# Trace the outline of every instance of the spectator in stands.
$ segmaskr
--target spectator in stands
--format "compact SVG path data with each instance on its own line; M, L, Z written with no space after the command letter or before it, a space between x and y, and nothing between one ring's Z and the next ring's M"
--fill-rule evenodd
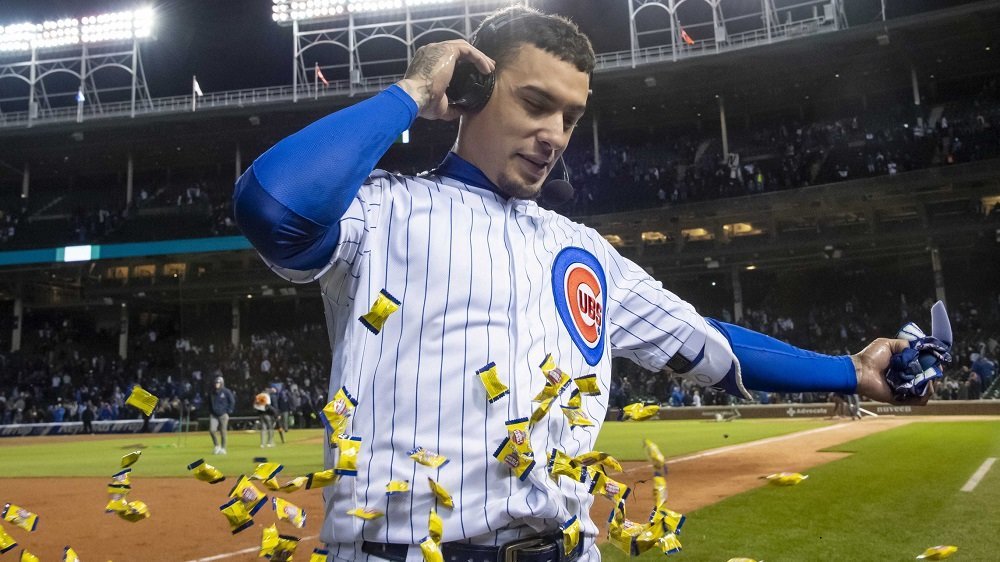
M212 390L209 396L210 410L210 426L209 430L214 446L213 453L217 455L227 455L227 435L229 418L235 408L235 394L225 386L224 378L218 375L214 380Z

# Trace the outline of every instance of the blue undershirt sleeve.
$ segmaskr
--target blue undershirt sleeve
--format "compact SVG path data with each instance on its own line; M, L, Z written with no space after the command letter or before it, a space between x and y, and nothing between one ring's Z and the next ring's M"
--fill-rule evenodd
M836 392L850 394L856 393L856 372L850 356L829 356L801 349L765 335L742 327L706 318L709 323L720 331L729 341L734 353L739 360L742 382L746 388L770 392Z
M293 270L309 270L324 267L335 251L339 238L339 222L378 161L402 132L409 128L417 116L418 108L413 99L398 86L393 85L376 96L327 116L279 142L259 157L236 182L234 197L234 216L239 227L264 258L276 265Z

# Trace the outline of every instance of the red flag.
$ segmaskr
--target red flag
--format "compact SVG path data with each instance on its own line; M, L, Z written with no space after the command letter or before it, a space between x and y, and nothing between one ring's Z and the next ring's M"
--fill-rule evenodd
M328 81L323 74L317 63L315 70L317 78L324 83L325 86L329 86L329 82Z
M683 28L681 28L681 37L684 42L688 45L694 45L695 41L691 38Z

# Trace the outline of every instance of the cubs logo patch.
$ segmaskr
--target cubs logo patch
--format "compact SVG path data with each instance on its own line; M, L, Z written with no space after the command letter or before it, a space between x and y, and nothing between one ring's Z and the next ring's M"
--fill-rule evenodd
M606 298L606 281L604 273L596 257L581 248L571 247L564 249L557 255L552 267L552 284L555 306L566 329L589 365L594 366L600 361L604 350L604 333Z

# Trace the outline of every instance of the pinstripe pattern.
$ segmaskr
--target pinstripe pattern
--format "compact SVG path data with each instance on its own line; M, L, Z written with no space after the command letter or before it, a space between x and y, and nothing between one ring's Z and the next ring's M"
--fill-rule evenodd
M328 507L322 537L339 560L367 559L358 549L361 540L413 544L426 535L427 512L437 504L425 481L430 475L455 497L456 509L436 508L444 521L444 540L496 544L556 526L573 514L581 519L587 547L592 546L596 529L588 514L593 498L581 485L563 479L558 485L545 476L542 461L523 483L491 455L506 433L504 421L532 415L531 399L545 384L537 365L551 352L562 369L574 376L596 373L602 395L583 399L583 410L599 424L607 410L612 356L624 356L657 371L681 348L694 357L704 343L705 322L691 307L618 253L596 232L527 201L503 199L490 191L443 176L405 177L375 171L341 221L341 240L327 267L303 273L271 266L279 275L296 282L319 281L323 293L333 353L330 393L344 386L359 400L349 432L362 438L358 475L325 490ZM603 356L590 367L558 315L552 288L552 269L557 253L570 246L594 255L607 280ZM530 436L537 460L555 446L573 457L593 449L599 427L570 427L554 403L546 420L534 426ZM357 321L383 288L402 302L377 336ZM474 372L492 360L511 393L491 405ZM405 453L418 445L438 452L452 461L438 470L413 463ZM384 518L363 522L344 513L356 504L385 511ZM385 497L385 484L392 479L410 479L412 494ZM336 451L327 451L326 465L334 464ZM420 560L419 548L413 548L411 559ZM558 399L565 405L568 392Z

